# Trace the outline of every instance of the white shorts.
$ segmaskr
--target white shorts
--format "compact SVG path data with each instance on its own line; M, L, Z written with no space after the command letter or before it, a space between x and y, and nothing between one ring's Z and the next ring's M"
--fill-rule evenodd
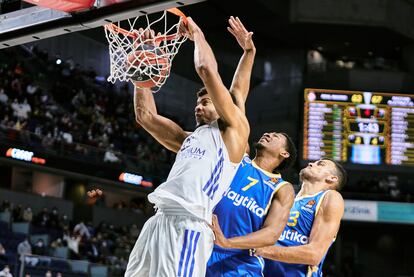
M146 222L136 243L130 255L126 272L124 277L171 277L175 276L182 277L190 277L192 276L201 277L205 276L207 262L209 260L213 247L214 236L212 231L205 221L191 216L180 211L168 210L162 210L152 217Z

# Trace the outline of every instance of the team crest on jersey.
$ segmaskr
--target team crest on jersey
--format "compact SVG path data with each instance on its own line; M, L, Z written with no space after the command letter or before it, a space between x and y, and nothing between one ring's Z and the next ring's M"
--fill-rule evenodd
M307 204L306 203L305 207L310 208L312 208L316 203L316 201L314 200L309 200Z
M182 152L184 151L191 146L191 140L195 138L193 137L195 136L191 135L187 137L184 141L181 147L180 151Z
M196 146L192 145L191 146L191 142L194 138L194 136L190 135L184 141L180 150L182 157L187 158L201 159L205 156L206 152L206 150Z
M275 184L279 182L279 179L275 177L272 177L269 181Z
M309 212L313 214L315 212L312 209L312 208L316 203L316 201L312 199L313 200L309 200L305 205L301 207L301 209Z

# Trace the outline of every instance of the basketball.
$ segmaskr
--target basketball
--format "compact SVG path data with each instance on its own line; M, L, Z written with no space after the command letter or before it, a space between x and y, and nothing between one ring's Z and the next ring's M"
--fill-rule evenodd
M150 44L141 44L134 52L128 55L127 68L128 68L127 73L130 78L138 87L149 88L156 86L158 82L163 82L165 78L169 75L170 68L168 59L163 51L159 48L154 45Z

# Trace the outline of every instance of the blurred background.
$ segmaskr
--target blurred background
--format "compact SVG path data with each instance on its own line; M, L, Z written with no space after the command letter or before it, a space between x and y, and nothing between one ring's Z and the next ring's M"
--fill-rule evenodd
M209 0L180 8L199 24L214 51L224 83L229 87L242 51L226 28L229 16L238 16L253 35L257 53L246 110L251 127L251 144L267 131L287 132L293 139L299 152L294 167L281 174L299 190L298 173L308 162L326 156L341 161L348 171L349 181L341 192L346 202L345 214L337 240L331 248L324 265L324 275L332 276L414 276L414 198L414 0L284 0L228 1ZM175 158L174 154L163 148L135 123L132 103L133 87L126 83L108 83L109 65L108 47L102 26L52 37L38 37L33 33L55 29L64 19L34 29L28 25L27 9L35 8L24 1L0 0L0 200L0 272L10 271L13 276L123 276L129 254L144 223L155 212L145 197L165 180ZM194 70L192 42L183 44L173 63L172 73L167 82L155 96L159 113L171 118L187 130L194 130L195 92L203 85ZM87 201L86 191L93 188L102 188L106 193L93 205ZM101 9L93 7L74 16L76 22L92 17ZM138 7L166 1L145 0L133 3ZM115 6L135 1L111 1L123 3L114 4L108 13L117 13Z

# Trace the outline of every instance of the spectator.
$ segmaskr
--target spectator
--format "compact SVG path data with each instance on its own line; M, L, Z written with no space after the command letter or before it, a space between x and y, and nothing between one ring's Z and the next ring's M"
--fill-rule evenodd
M45 274L45 277L52 277L52 272L49 270L47 270Z
M10 273L10 269L9 265L5 265L5 266L1 272L0 270L0 277L12 277L14 276Z
M49 222L49 226L53 228L58 228L59 224L59 213L57 207L53 207L51 212L50 215Z
M2 88L0 88L0 104L5 105L7 105L8 101L9 98L8 98L7 94L4 93L4 89Z
M57 238L57 239L51 242L50 247L53 250L54 250L59 247L63 247L62 240L61 238ZM53 251L51 252L53 253Z
M69 228L70 221L67 215L65 214L63 214L60 220L59 224L61 229L64 230L68 230Z
M40 237L33 247L33 254L34 254L42 256L47 254L46 251L46 246L43 240Z
M7 200L3 200L3 202L1 206L0 211L3 212L11 211L11 205L9 201Z
M17 251L19 255L19 256L24 255L32 254L32 249L27 237L26 237L24 241L20 242L17 247Z
M23 221L27 222L31 222L33 219L33 215L32 210L30 206L27 206L25 210L23 212Z
M85 248L87 250L85 251L88 259L93 262L99 262L100 257L99 246L96 237L92 237L88 242Z
M79 251L79 245L81 240L81 236L77 236L73 235L65 234L63 238L63 240L67 242L68 249L70 250L72 259L76 259L80 258Z
M30 84L27 85L26 89L26 93L29 95L34 95L37 91L38 87L37 86L30 83Z
M129 234L132 238L136 240L137 239L139 235L141 230L138 228L136 224L133 224L129 230Z
M105 153L104 160L104 162L116 163L120 162L119 158L116 155L113 150L113 144L111 144L107 149Z
M14 223L15 222L19 222L23 221L23 216L22 218L23 213L22 209L22 205L19 204L14 207L12 215Z
M49 213L48 208L44 207L40 213L38 214L36 222L38 226L47 227L49 227L50 214Z
M0 261L6 262L7 261L6 250L0 242Z
M84 237L88 239L91 237L91 236L89 231L87 227L82 220L81 222L76 225L73 230L73 233L76 235L80 235L83 239Z

